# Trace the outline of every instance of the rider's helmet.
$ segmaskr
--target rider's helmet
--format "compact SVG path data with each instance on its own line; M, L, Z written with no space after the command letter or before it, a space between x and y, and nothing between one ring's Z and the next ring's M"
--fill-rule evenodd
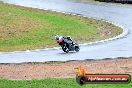
M56 41L58 41L60 36L56 35L55 37Z

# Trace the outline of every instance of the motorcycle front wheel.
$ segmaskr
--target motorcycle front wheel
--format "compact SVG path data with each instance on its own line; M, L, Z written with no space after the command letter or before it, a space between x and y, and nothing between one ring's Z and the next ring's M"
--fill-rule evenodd
M69 49L65 46L61 48L63 49L62 50L67 53L69 52Z

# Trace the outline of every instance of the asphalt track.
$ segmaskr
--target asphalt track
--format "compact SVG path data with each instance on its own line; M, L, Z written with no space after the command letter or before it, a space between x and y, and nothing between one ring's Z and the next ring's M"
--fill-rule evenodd
M102 19L110 21L123 26L125 30L129 30L129 34L125 36L122 38L107 42L94 44L90 45L81 46L80 48L81 48L80 52L76 53L72 52L67 54L65 53L60 49L54 49L27 51L14 52L4 53L0 53L0 63L13 63L30 62L34 62L53 61L60 61L75 60L94 59L112 58L119 57L131 57L132 55L132 33L131 35L132 27L132 6L115 5L109 4L105 4L81 3L74 2L70 1L62 0L0 0L1 1L3 1L7 3L14 4L27 7L30 7L42 9L47 9L59 11L64 11L64 12L80 14L84 16L97 18L98 19Z

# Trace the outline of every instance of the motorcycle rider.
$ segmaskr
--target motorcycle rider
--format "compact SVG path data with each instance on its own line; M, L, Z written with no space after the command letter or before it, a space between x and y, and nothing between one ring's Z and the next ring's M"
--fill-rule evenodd
M59 45L63 45L63 43L66 43L67 47L69 47L71 43L73 46L73 41L70 36L64 36L64 37L56 35L55 38L58 44L59 42Z

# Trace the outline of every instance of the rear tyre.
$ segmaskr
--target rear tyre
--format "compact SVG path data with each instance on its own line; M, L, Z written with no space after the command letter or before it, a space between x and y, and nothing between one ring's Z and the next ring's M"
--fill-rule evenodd
M80 49L79 46L76 46L75 49L76 52L79 52Z

